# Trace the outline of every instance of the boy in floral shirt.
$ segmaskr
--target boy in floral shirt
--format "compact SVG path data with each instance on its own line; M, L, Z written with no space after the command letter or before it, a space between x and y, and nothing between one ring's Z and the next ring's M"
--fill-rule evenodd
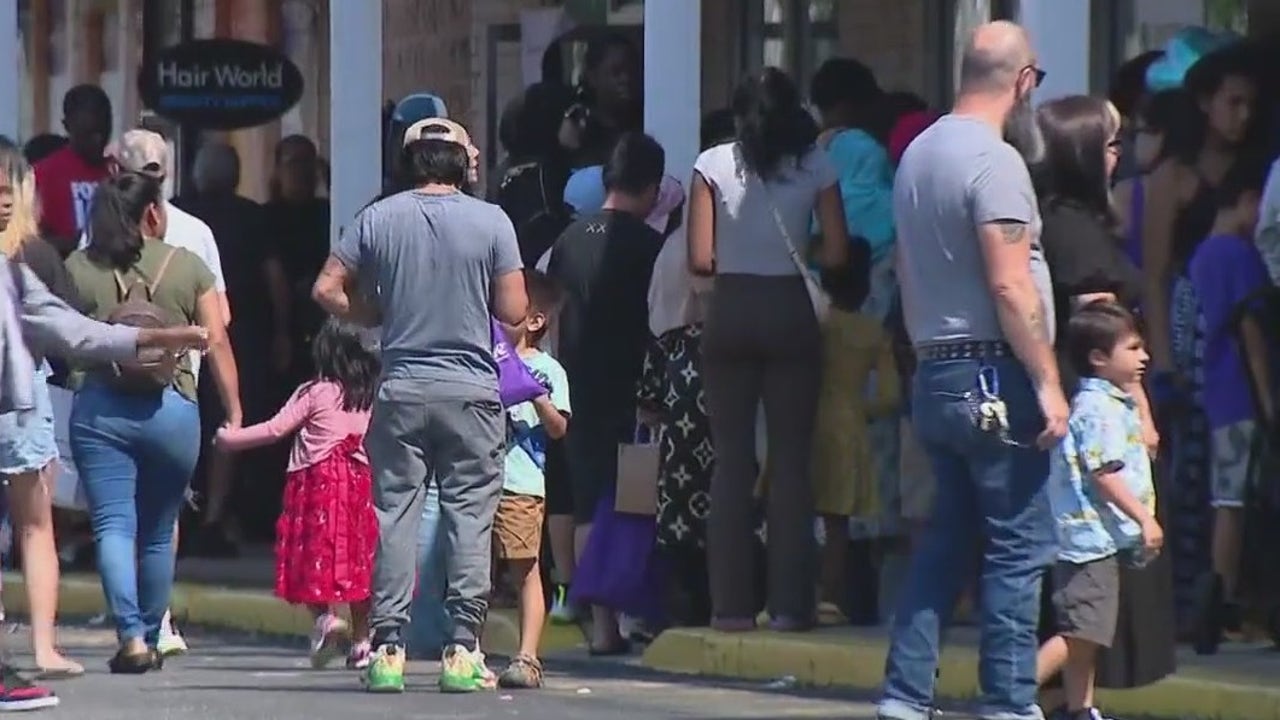
M1119 604L1119 562L1144 564L1160 551L1164 536L1155 516L1155 494L1149 457L1143 441L1137 401L1123 389L1140 379L1149 360L1132 314L1114 302L1097 301L1077 311L1069 321L1066 340L1071 363L1081 379L1072 403L1068 432L1052 458L1049 491L1059 548L1053 579L1057 634L1049 643L1065 645L1067 659L1062 673L1068 713L1073 720L1098 720L1102 716L1093 708L1095 660L1099 648L1110 647L1115 633Z

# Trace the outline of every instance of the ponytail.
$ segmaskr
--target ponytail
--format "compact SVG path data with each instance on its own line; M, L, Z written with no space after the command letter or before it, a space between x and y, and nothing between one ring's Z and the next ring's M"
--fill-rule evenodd
M87 233L89 242L85 252L93 263L121 270L129 269L140 260L144 240L140 225L147 208L161 201L161 185L156 179L140 173L126 172L108 179L98 185L91 203Z

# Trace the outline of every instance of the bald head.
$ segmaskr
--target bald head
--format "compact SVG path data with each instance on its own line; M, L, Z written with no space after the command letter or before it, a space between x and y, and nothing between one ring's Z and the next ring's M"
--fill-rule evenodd
M1027 34L1023 28L1009 21L996 21L982 25L975 29L964 48L960 73L960 93L1008 91L1014 88L1020 72L1033 63L1034 59Z

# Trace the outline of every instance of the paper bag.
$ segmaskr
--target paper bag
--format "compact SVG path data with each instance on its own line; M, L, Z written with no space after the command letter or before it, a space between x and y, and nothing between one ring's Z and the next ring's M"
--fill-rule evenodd
M72 457L69 438L69 422L74 396L72 391L50 384L49 388L55 424L55 439L59 454L56 471L52 502L55 507L72 510L88 511L88 503Z
M617 452L618 468L615 502L615 510L620 513L649 516L653 516L657 513L660 448L655 438L648 437L648 430L638 430L633 442L620 444Z

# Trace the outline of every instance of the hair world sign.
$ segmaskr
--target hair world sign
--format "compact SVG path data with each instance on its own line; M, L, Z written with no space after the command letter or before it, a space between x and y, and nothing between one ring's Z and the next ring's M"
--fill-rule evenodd
M162 116L179 123L206 130L232 130L258 126L277 119L292 108L302 96L304 84L301 72L291 60L273 47L240 40L213 39L192 41L165 48L139 70L139 94L147 108Z

